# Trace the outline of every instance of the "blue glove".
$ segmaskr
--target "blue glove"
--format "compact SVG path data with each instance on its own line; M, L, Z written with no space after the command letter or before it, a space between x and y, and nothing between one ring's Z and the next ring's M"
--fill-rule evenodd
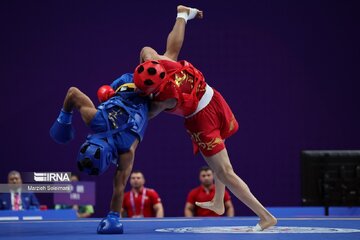
M59 116L50 129L50 135L55 142L62 144L64 144L70 141L74 138L74 130L71 123L72 119L72 112L66 112L62 109L59 115Z
M123 225L120 221L120 217L118 212L116 212L110 211L106 217L102 219L98 226L97 231L98 234L123 234Z

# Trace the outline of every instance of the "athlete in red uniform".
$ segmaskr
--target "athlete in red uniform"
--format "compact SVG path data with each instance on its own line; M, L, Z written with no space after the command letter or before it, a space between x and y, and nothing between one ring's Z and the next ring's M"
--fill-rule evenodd
M256 213L260 219L259 223L253 228L256 232L275 225L277 221L275 217L271 215L255 197L246 184L233 170L225 145L224 140L236 132L238 128L238 124L230 108L219 92L207 85L201 72L185 60L177 62L177 58L183 43L185 31L185 27L187 20L197 17L202 18L203 13L196 9L178 6L178 16L174 26L168 37L166 52L161 56L153 49L145 46L140 53L141 64L135 68L134 81L137 87L146 95L153 95L150 118L164 111L185 117L185 126L193 141L195 150L199 149L209 166L213 169L215 176L216 193L213 200L208 202L196 203L198 206L209 209L221 215L224 211L223 197L226 185L234 194L240 200Z

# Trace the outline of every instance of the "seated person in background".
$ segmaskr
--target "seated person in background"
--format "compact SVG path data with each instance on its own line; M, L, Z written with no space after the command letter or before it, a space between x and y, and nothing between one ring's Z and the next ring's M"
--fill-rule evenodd
M21 210L38 209L39 207L39 203L34 193L21 192L21 188L22 180L20 173L17 171L10 171L8 175L8 182L10 189L9 193L4 193L0 195L0 210Z
M195 203L198 202L205 202L210 201L213 199L215 192L214 178L213 171L207 166L205 166L200 169L199 178L201 185L198 187L191 190L188 195L187 200L185 207L185 217L194 217L192 216L201 217L208 217L221 216L210 210L198 207ZM234 208L229 193L225 190L224 198L225 212L226 216L230 217L234 217Z
M55 207L55 209L72 209L76 210L77 214L77 217L81 218L85 218L90 217L94 213L94 209L92 205L73 205L73 206L62 204L56 204ZM76 182L80 181L80 179L78 175L76 174L72 174L71 176L71 180L72 182Z
M122 214L123 217L130 217L134 218L145 217L155 217L160 218L164 217L164 211L162 203L160 198L156 191L152 189L144 187L145 181L144 175L139 171L133 171L130 177L131 190L125 193L124 196Z

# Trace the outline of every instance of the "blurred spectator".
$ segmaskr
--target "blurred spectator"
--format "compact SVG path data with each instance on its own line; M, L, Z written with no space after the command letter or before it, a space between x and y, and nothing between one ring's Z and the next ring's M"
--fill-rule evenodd
M0 195L0 210L21 210L38 209L39 207L39 203L34 193L21 192L21 188L22 180L20 173L17 171L11 171L8 175L8 182L10 189L9 193L4 193Z
M191 190L188 195L187 200L184 211L186 217L194 217L192 216L201 217L208 217L221 216L210 210L199 207L195 205L195 202L205 202L210 201L213 199L215 192L214 178L213 171L207 166L205 166L200 169L199 178L201 185L198 187ZM224 198L225 212L226 216L230 217L234 217L234 208L231 199L230 194L225 190Z
M139 171L134 171L130 177L130 184L132 189L128 192L125 193L123 203L122 216L127 217L156 217L160 218L164 217L164 212L162 203L160 198L156 191L152 189L144 187L145 181L144 175Z
M85 218L92 217L90 216L94 213L94 209L92 205L70 205L61 204L56 204L55 207L56 210L61 209L72 209L76 210L78 218ZM72 173L71 177L71 181L74 182L78 182L80 179L78 175Z

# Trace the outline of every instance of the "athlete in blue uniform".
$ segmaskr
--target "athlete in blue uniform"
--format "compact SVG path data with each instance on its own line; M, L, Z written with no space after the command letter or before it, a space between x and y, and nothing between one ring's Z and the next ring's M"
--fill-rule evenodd
M80 170L92 175L100 175L108 168L111 163L117 164L117 168L114 180L113 194L111 202L110 212L100 223L97 229L98 233L123 233L123 227L119 217L122 204L125 186L132 169L135 151L138 144L142 139L147 125L148 115L152 117L153 114L149 113L149 99L139 95L134 90L133 78L132 74L125 74L108 86L104 86L99 89L98 94L99 99L102 104L96 109L90 98L73 86L69 89L64 101L63 107L57 119L50 130L51 137L58 143L68 143L74 136L74 132L71 123L73 109L77 109L80 113L83 120L95 133L88 136L86 142L81 146L78 158L78 166ZM184 24L179 24L181 21L176 20L175 24L167 39L167 48L163 59L174 58L178 57L184 37ZM177 8L177 19L181 18L186 21L196 17L202 18L202 11L179 5ZM150 111L156 111L158 106L155 105L150 106L155 109ZM156 71L149 71L149 74L156 74ZM142 51L150 49L145 47ZM153 52L145 51L151 55Z
M100 223L97 230L98 233L112 234L113 233L123 233L123 227L119 217L121 209L124 192L125 187L133 166L135 151L139 142L142 140L148 121L148 112L149 98L138 95L135 91L135 86L133 83L133 75L128 73L115 80L110 86L102 86L98 92L98 98L102 102L96 109L90 98L75 87L70 87L65 98L62 110L50 130L51 137L58 143L66 143L70 141L74 138L74 130L72 126L72 120L73 108L79 111L84 122L93 130L94 134L89 135L79 151L77 162L79 170L87 173L91 175L100 175L107 170L111 163L116 164L117 168L114 178L113 192L109 214Z

